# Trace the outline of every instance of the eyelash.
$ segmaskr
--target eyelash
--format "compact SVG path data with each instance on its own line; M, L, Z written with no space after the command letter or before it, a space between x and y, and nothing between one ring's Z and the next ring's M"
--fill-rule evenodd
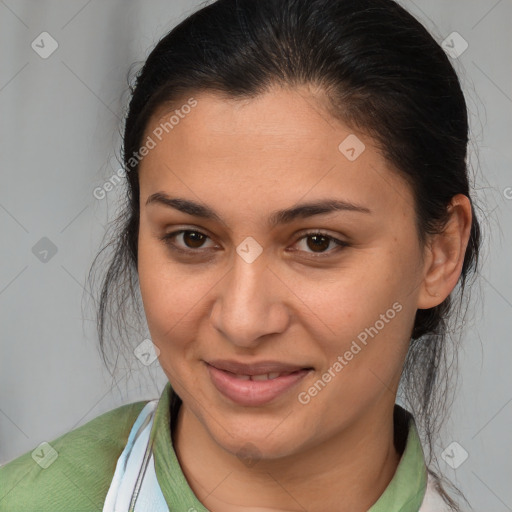
M172 240L176 237L184 233L195 233L210 239L209 236L197 230L185 229L187 230L179 230L162 236L158 238L167 245L170 249L192 257L199 254L206 249L184 249L176 245ZM333 253L337 253L344 248L349 246L349 244L331 236L321 231L312 231L303 234L295 243L312 236L319 235L327 238L329 242L333 242L338 246L334 249L321 253L307 252L298 250L298 252L305 252L311 256L307 257L318 258L329 257Z

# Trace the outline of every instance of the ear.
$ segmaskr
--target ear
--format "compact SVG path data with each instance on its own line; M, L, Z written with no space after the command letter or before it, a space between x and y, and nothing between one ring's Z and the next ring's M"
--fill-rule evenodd
M443 232L432 236L425 249L424 275L418 299L418 309L428 309L436 306L443 302L455 287L460 276L469 239L471 229L472 217L471 204L469 198L461 193L453 197L448 209L450 216Z

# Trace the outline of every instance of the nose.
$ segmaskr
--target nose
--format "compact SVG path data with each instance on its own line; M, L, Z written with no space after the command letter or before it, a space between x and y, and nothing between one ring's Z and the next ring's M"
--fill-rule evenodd
M277 334L284 332L288 324L290 316L284 298L286 287L283 283L268 266L264 253L252 263L248 263L236 254L232 270L219 283L218 294L211 311L210 318L214 327L220 332L234 345L241 347L252 348L261 343L266 335Z

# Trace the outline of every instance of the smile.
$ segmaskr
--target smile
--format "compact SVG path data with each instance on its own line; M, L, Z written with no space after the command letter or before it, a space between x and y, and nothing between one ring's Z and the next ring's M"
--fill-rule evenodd
M254 373L258 370L253 370L249 373L237 373L216 367L206 363L207 368L211 382L218 392L231 401L241 406L262 406L274 400L288 392L293 388L307 375L313 370L310 368L302 368L291 371L278 371L262 373Z
M245 375L237 374L233 373L233 374L237 379L246 380L260 381L267 380L272 380L285 375L288 375L294 372L285 372L281 373L277 372L273 372L271 373L255 375Z

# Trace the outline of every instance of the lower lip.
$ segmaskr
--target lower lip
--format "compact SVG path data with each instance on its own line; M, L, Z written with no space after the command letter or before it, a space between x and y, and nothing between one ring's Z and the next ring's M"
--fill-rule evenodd
M263 405L273 400L288 391L306 376L312 370L302 370L270 380L256 381L239 379L229 372L220 370L208 364L207 367L213 384L219 392L236 403L242 406L258 406Z

